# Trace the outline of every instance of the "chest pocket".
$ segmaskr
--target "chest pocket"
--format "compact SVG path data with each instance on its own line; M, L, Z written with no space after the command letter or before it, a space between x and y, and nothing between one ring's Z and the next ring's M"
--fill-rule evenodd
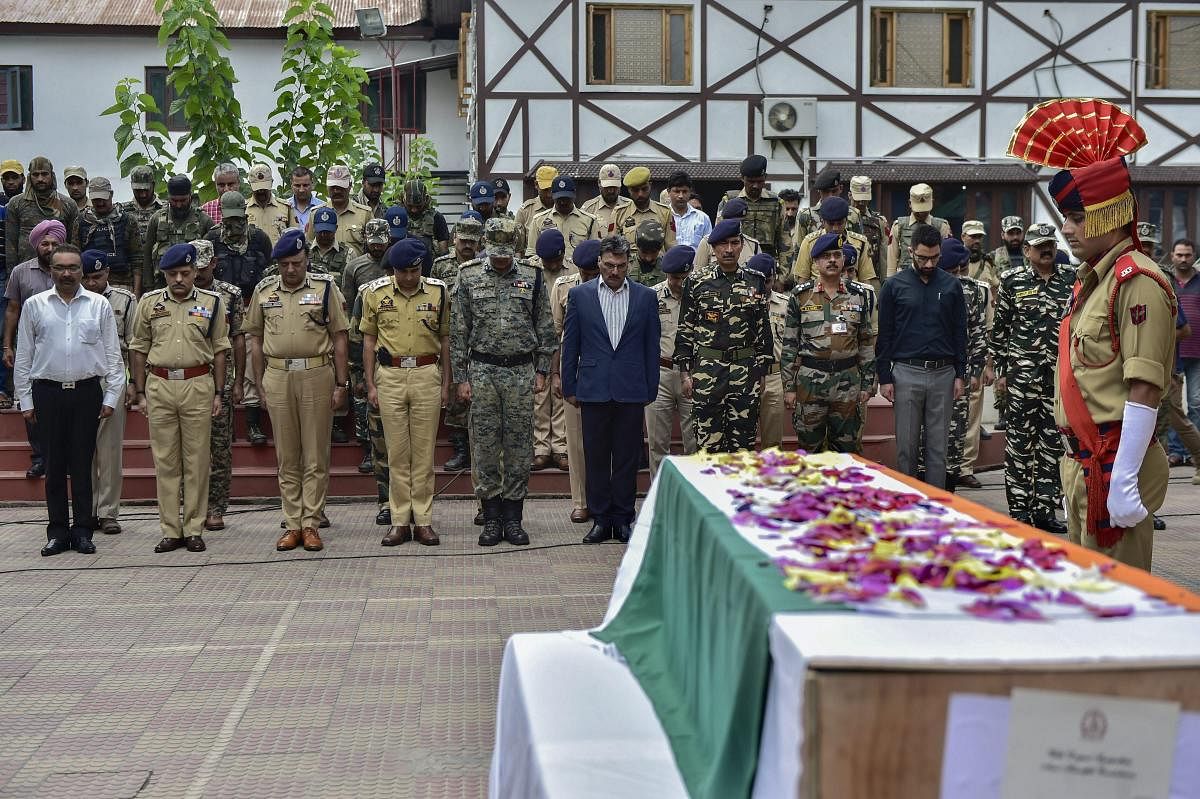
M91 319L84 319L79 322L79 339L81 343L92 345L97 344L100 339L100 325L98 321Z
M1092 368L1103 367L1113 362L1117 356L1113 351L1107 315L1102 313L1088 313L1082 317L1072 336L1072 341L1074 360L1081 366Z
M283 330L286 313L285 308L281 307L267 307L262 309L264 329L266 333L281 334Z

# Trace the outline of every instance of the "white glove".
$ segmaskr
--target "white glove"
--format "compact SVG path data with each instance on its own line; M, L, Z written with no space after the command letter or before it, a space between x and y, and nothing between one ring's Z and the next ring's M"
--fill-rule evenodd
M1107 503L1111 524L1116 527L1129 528L1134 526L1149 514L1142 502L1138 485L1138 475L1156 427L1157 410L1144 405L1127 401L1124 408L1121 436L1113 466Z

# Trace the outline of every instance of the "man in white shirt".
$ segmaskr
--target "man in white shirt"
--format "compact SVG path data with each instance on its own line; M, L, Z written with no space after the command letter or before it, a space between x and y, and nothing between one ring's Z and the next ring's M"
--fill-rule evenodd
M31 297L22 307L14 372L14 385L25 419L33 424L38 413L54 422L41 427L46 464L46 497L48 512L47 543L40 552L45 557L73 548L81 554L94 554L92 470L99 419L111 417L125 390L125 374L113 310L106 297L82 289L82 263L79 248L65 244L57 247L50 259L54 287ZM68 524L67 475L71 474L72 515Z
M712 223L707 214L691 205L689 201L692 195L692 186L690 177L687 172L677 171L668 178L667 191L675 224L676 244L685 244L693 248L698 247L700 241L712 231Z

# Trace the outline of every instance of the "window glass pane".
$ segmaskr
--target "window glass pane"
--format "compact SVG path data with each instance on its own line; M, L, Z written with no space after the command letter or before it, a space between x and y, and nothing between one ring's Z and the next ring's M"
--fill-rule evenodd
M607 35L608 13L592 12L592 39L591 43L592 63L592 69L589 78L590 82L607 82L608 78L607 49Z
M1146 207L1142 212L1145 220L1157 226L1161 229L1164 221L1164 190L1151 190L1147 192L1148 200Z
M899 12L895 15L896 22L895 51L895 75L893 85L900 87L919 88L938 87L943 85L942 31L943 15L939 13Z
M1000 193L1000 207L997 212L997 216L1001 217L1012 215L1019 215L1018 210L1019 205L1017 192L1013 190L1005 190Z
M617 84L660 84L664 82L662 72L663 56L662 52L664 16L660 8L619 8L614 11L613 32L614 41L619 43L619 57L615 57L612 69L612 83Z
M882 85L887 84L891 77L888 70L891 44L891 16L881 13L876 17L875 38L873 43L875 83Z
M949 83L959 85L965 83L964 76L964 63L963 56L965 28L965 18L957 16L948 16L947 21L947 79Z
M991 192L986 190L976 190L974 193L974 218L983 224L985 232L990 234L993 216L992 209L992 204L993 200ZM985 247L987 242L990 237L985 237Z
M1163 250L1169 250L1173 241L1179 238L1191 238L1191 231L1189 230L1187 213L1188 207L1188 195L1186 190L1177 189L1172 192L1171 226L1169 231L1164 231L1163 240Z
M1200 15L1172 15L1167 18L1166 87L1173 89L1200 89Z
M950 225L954 235L961 235L961 225L965 218L967 194L967 187L960 184L937 184L933 186L935 204L931 215L945 219Z
M669 17L669 25L670 59L668 80L673 83L686 83L686 45L685 41L686 29L686 19L684 14L672 13Z

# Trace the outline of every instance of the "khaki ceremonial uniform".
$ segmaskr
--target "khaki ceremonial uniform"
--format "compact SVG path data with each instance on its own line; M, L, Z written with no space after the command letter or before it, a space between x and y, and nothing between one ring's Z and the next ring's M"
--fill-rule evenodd
M869 283L878 289L879 281L875 265L870 253L870 246L866 236L847 230L843 234L847 243L851 244L858 253L857 269L859 282ZM813 270L811 253L816 240L825 232L821 230L810 233L800 242L792 269L792 273L798 283L818 279Z
M335 241L340 242L350 250L349 259L366 252L364 233L365 224L374 218L371 209L354 201L349 201L345 209L339 211L331 205L327 206L334 210L338 217L335 235ZM305 231L308 238L315 241L315 234L312 229L313 216L311 214Z
M217 389L211 369L218 354L231 352L225 311L218 293L195 288L183 300L176 300L168 288L146 292L138 304L129 349L146 355L147 370L145 387L152 450L157 480L157 500L163 538L202 536L202 526L207 513L213 397ZM181 498L183 518L180 522Z
M1113 266L1119 255L1132 244L1126 238L1093 266L1083 263L1076 272L1081 285L1071 318L1071 367L1092 419L1097 426L1122 421L1129 394L1128 380L1141 380L1164 391L1171 383L1175 344L1175 318L1166 291L1152 279L1139 274L1121 285L1112 313L1119 336L1119 352L1114 355L1108 316L1108 305L1115 279ZM1166 455L1155 437L1147 450L1137 479L1141 500L1149 514L1135 526L1127 529L1115 545L1102 549L1086 529L1087 492L1082 465L1068 456L1059 461L1066 504L1069 539L1130 565L1150 571L1153 551L1153 514L1164 504L1169 473ZM1054 407L1055 423L1061 428L1070 427L1056 380ZM1159 269L1150 258L1135 252L1133 258L1145 269Z
M593 238L601 238L601 233L596 218L577 208L572 209L571 213L565 216L552 209L537 214L530 220L526 232L526 257L534 255L536 241L542 231L556 227L563 235L565 242L565 259L570 260L577 245L582 241Z
M539 196L535 196L524 201L513 217L516 227L516 240L514 249L519 254L524 253L536 240L532 242L527 239L527 230L530 223L537 214L548 211L552 211L554 207L553 203L544 206Z
M266 205L260 205L252 196L246 204L246 215L249 223L261 230L267 235L273 247L283 232L291 226L291 207L285 202L279 199L272 194L269 201Z
M671 442L675 413L678 417L683 439L684 454L693 454L697 449L695 427L692 416L692 399L683 397L681 385L681 374L672 364L682 298L672 294L666 281L655 285L660 326L660 362L658 392L654 401L647 406L644 413L649 452L650 475L655 475L661 461L671 453Z
M580 408L564 403L563 414L573 509L587 511L586 490L586 468ZM562 337L569 291L574 287L581 284L582 275L577 270L571 274L566 274L558 278L552 286L549 298L555 328L560 344Z
M298 288L286 289L279 274L262 280L256 288L248 304L243 330L246 334L260 340L263 359L262 392L271 420L279 469L280 494L286 529L318 528L328 489L332 417L331 399L335 385L334 370L330 365L335 334L348 330L348 322L342 297L330 275L307 272Z
M881 278L885 279L898 271L911 265L911 253L910 248L913 228L920 223L910 214L896 220L892 224L887 252L887 268ZM949 223L945 220L931 214L926 217L925 223L938 229L943 238L949 238L952 234Z
M580 207L583 211L596 217L602 237L613 234L617 229L616 218L619 211L633 205L633 201L628 197L618 195L616 204L611 206L604 202L603 197L599 195L587 201Z
M566 427L566 409L568 405L562 397L555 397L548 379L544 384L542 392L534 392L534 457L543 456L568 455L568 466L571 458L567 452ZM548 270L542 267L544 285L553 288L561 277L576 273L576 267L565 259L563 268L555 271ZM558 331L560 340L562 331Z
M784 393L781 375L781 361L789 295L777 291L772 293L769 302L769 320L772 332L774 351L774 364L765 378L760 409L760 440L762 449L782 446L785 427Z
M123 443L127 411L124 403L125 397L124 392L120 397L112 415L100 420L97 435L97 441L93 464L93 485L95 516L100 519L118 519L122 481ZM129 368L129 338L137 308L137 299L131 291L110 284L104 293L112 308L127 376Z
M676 242L674 219L670 207L651 199L646 209L640 211L632 201L627 205L618 209L614 216L614 228L612 233L618 233L625 236L632 246L636 246L636 229L643 221L650 220L658 221L661 225L665 235L664 251L673 246ZM602 232L601 237L610 234Z
M412 295L399 290L392 276L386 276L367 284L362 293L363 314L358 329L365 336L376 336L376 367L373 375L387 448L390 506L393 525L431 526L434 489L434 456L441 406L442 370L450 365L439 362L450 333L450 303L446 285L440 280L422 277Z
M707 266L716 264L716 257L712 247L708 240L708 234L701 238L696 248L696 254L693 265L698 269ZM739 266L744 266L751 258L762 250L760 243L755 239L743 234L743 246L738 261Z

